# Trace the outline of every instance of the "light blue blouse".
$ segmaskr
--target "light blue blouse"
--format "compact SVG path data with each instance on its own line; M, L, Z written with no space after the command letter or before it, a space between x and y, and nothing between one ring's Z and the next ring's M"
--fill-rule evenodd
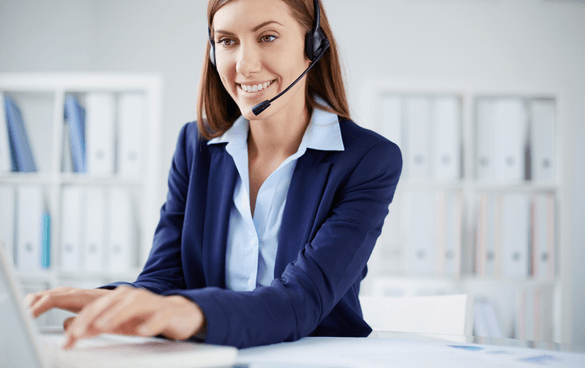
M315 109L297 152L286 159L262 184L257 195L254 216L251 215L250 201L247 140L249 128L249 121L241 116L234 123L222 136L210 140L207 144L227 143L226 150L232 157L239 174L235 187L230 216L226 255L226 275L225 279L227 288L237 291L248 291L260 286L268 286L274 278L274 268L278 243L278 238L288 191L297 160L309 149L329 151L343 151L344 148L337 115L320 109ZM323 100L317 100L323 104Z

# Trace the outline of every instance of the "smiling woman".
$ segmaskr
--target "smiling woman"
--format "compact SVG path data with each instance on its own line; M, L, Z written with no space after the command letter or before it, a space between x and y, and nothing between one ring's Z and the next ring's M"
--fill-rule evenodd
M135 283L114 283L97 290L55 289L26 297L35 317L54 307L80 313L66 323L69 348L79 339L108 332L151 336L161 334L170 338L244 347L295 340L310 335L341 336L366 336L372 331L363 319L358 297L360 283L367 273L366 265L383 224L402 169L401 151L394 143L350 121L335 40L318 0L210 0L208 7L209 43L198 97L198 121L186 124L181 130L168 179L168 193L146 265ZM265 100L273 102L264 111L252 111Z
M203 67L198 99L198 122L203 136L207 139L222 135L239 115L254 119L246 109L241 110L232 91L240 85L245 92L250 85L253 93L254 83L261 78L255 75L256 80L237 82L232 81L233 89L226 84L230 66L238 66L237 53L251 51L242 48L255 46L260 53L253 52L252 56L262 61L265 75L270 76L272 68L279 64L281 70L285 65L291 79L276 78L260 81L265 83L280 82L270 93L257 94L253 102L264 100L281 92L297 78L310 62L306 55L305 36L314 28L314 5L312 0L300 1L284 0L276 2L270 1L258 2L235 2L232 7L225 7L229 0L209 1L208 12L210 39L206 52L206 61ZM323 60L312 69L311 73L296 86L297 96L306 96L306 106L311 110L317 107L349 120L350 116L336 43L325 13L321 8L320 14L320 25L318 29L329 42L331 50L323 55ZM239 33L246 32L253 44L248 44L249 40L238 40L234 30L225 29L224 24L233 27L243 27ZM239 67L249 68L248 62L255 62L247 59L239 60ZM319 105L313 97L319 95L327 103ZM255 14L249 7L256 7L263 10ZM212 61L218 55L217 70ZM296 73L291 74L293 65L294 60ZM252 102L248 102L248 106L255 106ZM277 106L270 110L278 110ZM268 113L259 117L267 117Z

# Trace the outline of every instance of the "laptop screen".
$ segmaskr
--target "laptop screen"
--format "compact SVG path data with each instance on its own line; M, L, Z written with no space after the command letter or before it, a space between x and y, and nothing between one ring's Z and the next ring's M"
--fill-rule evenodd
M2 246L0 244L0 367L43 367L34 343L32 333L30 320L28 325L24 314L20 308L24 305L19 298L22 298L19 287L16 283L16 277L13 266L7 258Z

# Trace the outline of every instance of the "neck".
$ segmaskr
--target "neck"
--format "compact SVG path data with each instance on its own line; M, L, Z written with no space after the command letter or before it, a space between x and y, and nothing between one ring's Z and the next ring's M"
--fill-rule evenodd
M294 111L287 111L263 120L250 121L250 128L248 140L248 148L249 156L271 157L285 159L297 151L309 122L309 112L307 107L304 103Z

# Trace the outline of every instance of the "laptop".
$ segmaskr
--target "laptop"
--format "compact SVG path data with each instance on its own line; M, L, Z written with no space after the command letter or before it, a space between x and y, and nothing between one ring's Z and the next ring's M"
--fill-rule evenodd
M172 341L160 338L148 338L113 335L102 335L95 338L80 340L72 350L66 351L61 348L64 338L63 329L40 333L30 314L25 308L12 261L7 258L0 239L0 367L61 368L107 367L230 367L236 362L237 348Z

